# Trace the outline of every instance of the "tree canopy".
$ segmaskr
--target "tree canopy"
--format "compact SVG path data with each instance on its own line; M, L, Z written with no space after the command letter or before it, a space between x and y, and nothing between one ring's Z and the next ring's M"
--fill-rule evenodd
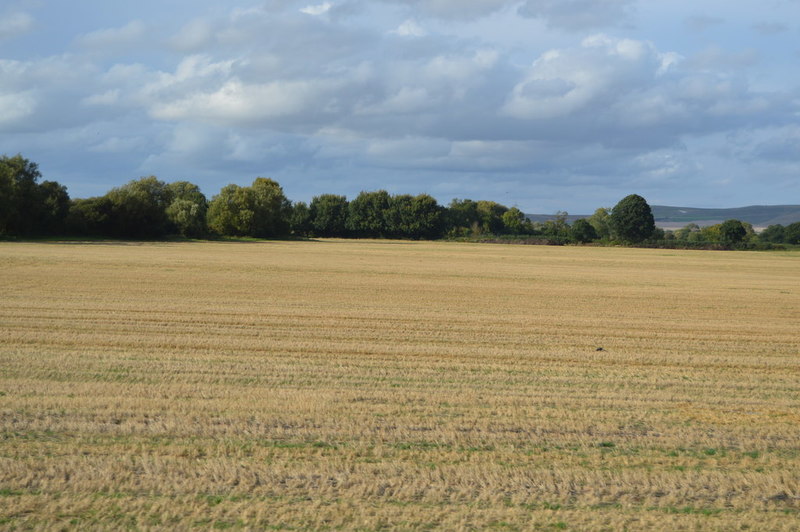
M621 240L633 243L639 243L649 238L655 230L655 223L651 208L644 198L633 193L619 201L612 211L609 217L610 226L616 237Z

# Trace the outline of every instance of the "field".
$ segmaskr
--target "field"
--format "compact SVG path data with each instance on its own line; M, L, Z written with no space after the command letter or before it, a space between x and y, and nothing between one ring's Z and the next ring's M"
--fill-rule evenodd
M798 530L800 519L800 254L362 241L313 242L119 243L0 243L0 529L247 529L744 530Z

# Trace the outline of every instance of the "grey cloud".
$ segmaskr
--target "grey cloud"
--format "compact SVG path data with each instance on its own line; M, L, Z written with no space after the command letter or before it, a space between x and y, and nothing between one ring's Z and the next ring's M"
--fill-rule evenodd
M704 15L694 15L686 18L684 21L685 25L692 31L697 32L702 32L714 26L722 24L726 21L719 17Z
M20 11L0 13L0 40L9 39L26 33L32 29L34 23L34 19L30 14Z
M519 13L523 16L544 19L549 27L575 31L624 25L629 21L635 4L635 0L528 0L519 7Z
M753 25L752 28L758 33L762 35L773 35L782 33L786 32L790 29L786 24L778 22L760 22Z
M93 51L107 53L113 51L123 50L134 45L142 42L145 38L147 34L147 26L140 20L134 20L121 27L98 30L79 36L77 39L78 44Z

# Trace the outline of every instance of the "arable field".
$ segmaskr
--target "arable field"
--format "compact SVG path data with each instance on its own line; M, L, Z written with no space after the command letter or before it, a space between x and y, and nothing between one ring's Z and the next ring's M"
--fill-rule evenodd
M800 253L758 253L360 241L227 243L0 243L0 529L241 529L795 530L800 526Z

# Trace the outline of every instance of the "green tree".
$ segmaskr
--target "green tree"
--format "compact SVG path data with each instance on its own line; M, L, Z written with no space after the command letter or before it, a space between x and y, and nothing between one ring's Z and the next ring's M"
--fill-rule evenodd
M517 235L524 233L526 228L526 218L523 212L516 207L512 207L502 215L502 219L504 230L502 232Z
M695 234L700 232L700 227L694 223L690 223L683 227L684 228L679 229L674 232L676 239L682 241L690 241L690 235Z
M421 194L416 196L406 195L399 195L391 196L386 214L387 230L390 236L398 238L424 239L432 239L441 236L443 228L443 211L434 198L426 194Z
M644 198L638 195L632 194L622 199L613 209L610 215L610 225L616 238L626 242L639 243L651 237L655 229L655 224L651 208Z
M290 218L290 230L293 235L298 236L308 236L312 234L312 223L311 212L308 206L305 202L294 202L292 205L292 210Z
M578 219L570 226L570 235L573 240L580 243L588 243L598 239L597 233L594 227L585 219Z
M507 207L494 201L480 200L477 204L476 208L481 227L483 233L496 234L502 234L505 227L503 220L503 215L508 211Z
M274 180L261 177L257 177L251 186L254 215L252 221L251 236L262 238L268 237L285 236L289 231L289 222L291 214L291 204L285 196L281 186Z
M541 229L543 234L554 241L554 242L563 243L567 241L571 238L571 229L567 221L568 217L568 213L564 211L558 211L553 219L545 221Z
M279 184L271 179L259 177L255 179L251 187L243 187L233 184L223 187L218 195L214 197L209 205L207 217L209 229L221 235L230 236L247 236L264 238L288 235L291 210L291 204L286 198Z
M734 245L742 242L747 234L747 230L741 221L734 219L730 219L722 223L719 228L720 236L720 240L724 243L730 245Z
M42 195L37 181L42 177L37 164L18 154L12 157L4 156L0 157L0 233L26 235L32 234L40 231L40 217L42 210Z
M313 198L309 207L311 228L314 234L321 237L344 237L347 233L348 201L344 195L324 194Z
M593 215L589 217L588 221L592 226L597 234L599 239L606 240L611 240L612 232L610 222L610 213L608 208L600 208L596 209Z
M212 198L207 211L207 224L210 230L220 235L229 236L244 236L249 234L253 212L249 205L247 189L234 184L230 184L223 187L218 194Z
M477 202L469 199L460 200L462 199L455 198L450 203L445 214L445 230L453 236L465 236L471 233L480 233L481 229L480 218L477 207Z
M346 223L348 230L358 237L378 238L388 236L387 212L390 204L390 196L384 189L373 192L367 192L363 191L349 203Z
M410 234L411 238L419 238L434 239L439 237L443 234L444 228L444 208L438 204L435 198L427 194L419 194L412 199L411 208L412 215L415 221L412 227Z
M106 196L111 203L110 232L113 236L126 237L144 237L151 238L165 236L169 231L169 221L166 211L172 200L172 195L166 184L154 176L150 176L134 180L120 187L112 189Z
M81 199L76 199L71 201L65 223L67 233L72 235L95 236L112 236L110 230L110 221L112 214L112 205L110 200L106 196Z
M784 242L788 244L793 244L795 245L800 244L800 222L795 222L785 227L784 232Z
M53 235L58 234L64 234L66 227L66 218L68 214L70 206L70 198L67 192L67 188L54 181L44 181L39 186L38 194L39 198L39 208L38 229L40 233Z
M172 198L170 205L165 209L167 217L174 230L185 237L199 237L205 235L207 231L206 223L208 204L206 197L200 190L198 186L186 181L179 181L168 184L167 188Z
M762 231L759 236L759 240L763 242L774 243L783 243L785 238L785 227L780 224L777 224L769 226Z

